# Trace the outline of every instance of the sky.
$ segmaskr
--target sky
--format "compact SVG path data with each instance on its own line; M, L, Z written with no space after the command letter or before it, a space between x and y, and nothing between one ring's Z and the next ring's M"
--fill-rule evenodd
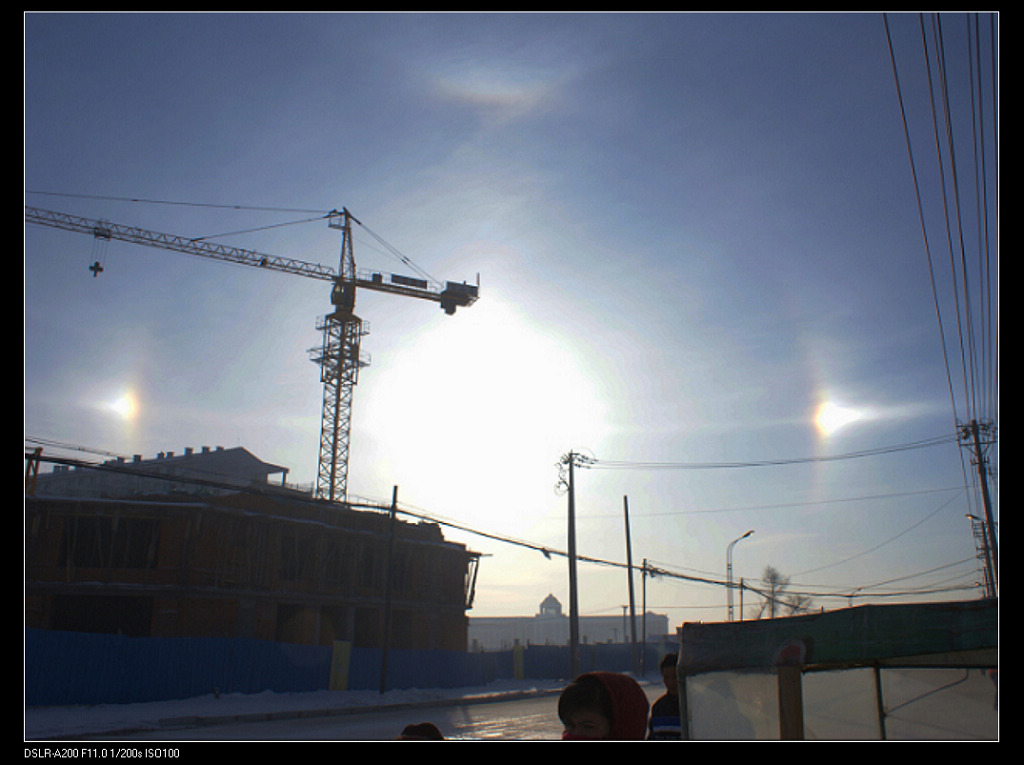
M444 521L446 537L482 554L472 616L532 615L550 592L569 610L567 498L557 464L571 452L591 463L573 472L578 551L578 593L581 615L620 614L629 602L627 558L666 573L634 579L636 606L669 615L670 624L727 619L727 551L732 544L732 579L757 589L770 566L818 608L915 600L976 599L982 575L968 518L982 513L971 456L957 443L958 423L998 421L997 118L992 16L892 14L877 14L518 13L214 14L27 13L24 18L24 204L338 266L341 238L322 215L345 206L360 220L353 239L357 267L410 273L395 252L439 280L480 282L479 302L449 317L429 302L361 291L356 312L371 326L353 405L348 495L386 502ZM309 350L320 343L316 321L331 310L327 283L25 224L24 240L24 431L27 448L45 439L47 454L93 459L213 446L244 447L267 462L289 467L289 482L311 485L316 477L322 390ZM998 444L985 448L998 520ZM746 589L733 600L744 616L756 613L761 598ZM947 98L938 89L940 38Z

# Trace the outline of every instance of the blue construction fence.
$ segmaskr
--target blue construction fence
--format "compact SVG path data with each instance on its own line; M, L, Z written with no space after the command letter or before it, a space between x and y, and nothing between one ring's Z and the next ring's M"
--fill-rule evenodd
M380 690L384 654L381 649L359 648L343 641L331 646L309 646L239 638L164 638L25 629L25 702L27 706L52 706L129 703L198 697L213 693L305 692L327 690ZM477 687L502 679L545 680L568 679L571 671L568 646L528 645L495 652L465 652L391 649L387 652L386 689ZM633 669L633 650L629 644L585 644L579 647L579 671L602 670L629 672ZM648 644L643 651L646 672L657 673L658 660L675 645Z

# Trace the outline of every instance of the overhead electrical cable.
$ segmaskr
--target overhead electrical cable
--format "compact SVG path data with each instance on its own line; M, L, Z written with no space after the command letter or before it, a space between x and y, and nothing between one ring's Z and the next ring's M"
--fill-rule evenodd
M734 507L685 510L671 510L659 512L632 512L631 516L638 518L667 517L690 515L700 515L785 509L790 508L829 506L838 504L862 502L955 491L960 492L964 491L964 486L953 486L953 487L927 489L837 498ZM620 519L622 513L612 514L586 513L583 517L594 519L605 517Z
M622 461L595 459L581 466L588 469L645 469L684 470L729 469L776 466L828 462L862 458L887 454L956 442L956 436L940 436L934 438L902 444L858 451L844 454L737 462L656 462Z
M930 568L926 570L855 587L847 585L836 585L802 582L794 582L791 577L788 586L803 594L813 594L820 597L832 592L835 596L848 598L855 595L884 586L916 579L924 576L975 563L976 559L972 557ZM963 578L961 574L953 578L931 583L919 587L934 587L956 579Z
M897 96L902 122L923 240L932 292L934 308L939 327L940 340L954 420L957 421L955 392L952 380L952 373L937 286L934 261L925 218L921 187L917 170L902 89L887 14L883 14Z
M841 565L874 552L893 542L917 528L940 512L960 496L959 491L958 493L931 512L907 528L872 547L846 558L824 566L806 570L799 573L804 574L823 570Z
M960 176L951 110L947 62L941 16L935 13L932 17L933 35L935 39L936 75L942 119L944 130L940 130L939 112L933 96L932 105L935 140L946 225L946 236L949 253L961 359L965 401L968 410L973 418L977 411L977 367L974 356L972 309L964 236ZM940 133L944 134L950 178L948 183L942 157ZM927 59L927 39L922 18L922 39ZM931 70L928 69L930 86L932 91ZM960 275L958 279L957 259L960 264ZM955 213L951 221L950 205ZM960 284L963 291L961 306Z
M965 420L984 420L996 417L998 352L995 318L998 309L992 281L992 248L998 246L998 169L996 34L994 15L990 15L989 40L982 40L978 14L964 15L966 32L963 50L967 63L962 72L952 65L957 61L943 14L932 14L928 25L924 14L917 14L927 92L931 110L931 138L936 159L936 179L949 263L949 275L956 341L959 347L962 394L955 391L951 349L947 342L947 328L939 297L939 279L928 234L923 196L904 99L904 87L897 64L889 16L883 14L890 56L920 220L955 424ZM968 198L974 196L977 258L970 247ZM984 83L982 60L983 42L989 44L990 82ZM957 123L953 115L969 115L971 125ZM973 191L968 186L972 175L965 166L973 159ZM985 116L990 107L993 119L986 121ZM954 86L957 82L966 84L966 90Z

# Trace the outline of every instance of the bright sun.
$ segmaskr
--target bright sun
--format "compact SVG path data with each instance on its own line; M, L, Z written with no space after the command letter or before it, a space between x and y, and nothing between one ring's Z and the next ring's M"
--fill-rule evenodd
M841 406L832 402L826 401L819 406L814 417L815 424L820 434L827 437L832 435L841 428L861 419L863 415L861 411L851 408Z
M108 404L109 409L124 420L133 420L138 410L138 406L135 397L132 393L126 393Z

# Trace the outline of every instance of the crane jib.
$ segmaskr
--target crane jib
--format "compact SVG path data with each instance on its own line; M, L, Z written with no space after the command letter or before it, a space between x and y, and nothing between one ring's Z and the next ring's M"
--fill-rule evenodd
M90 235L107 240L113 239L212 259L337 283L341 281L335 269L321 264L266 254L251 250L170 234L151 231L137 227L114 224L104 220L96 220L25 206L26 222ZM446 313L453 314L456 308L471 305L478 298L478 286L464 283L446 282L443 288L420 278L377 272L362 272L353 279L354 286L395 294L431 300L439 303Z
M337 277L334 269L320 264L265 254L251 250L203 241L182 236L151 231L137 227L114 224L100 220L93 220L62 213L26 207L26 221L32 223L95 236L99 238L116 240L175 251L222 261L245 265L328 281L332 281Z

